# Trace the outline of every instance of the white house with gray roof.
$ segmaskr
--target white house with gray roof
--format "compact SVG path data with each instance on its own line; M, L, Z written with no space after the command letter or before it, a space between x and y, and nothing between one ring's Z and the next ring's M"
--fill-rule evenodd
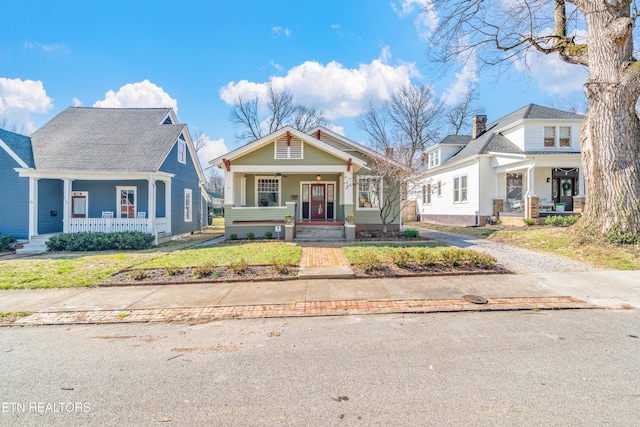
M81 108L69 107L31 135L18 141L29 147L23 147L23 162L12 168L28 190L28 203L21 208L21 215L26 218L26 234L33 243L24 247L33 249L49 235L64 232L99 231L105 232L124 231L141 231L153 234L159 241L201 230L206 223L206 193L203 186L205 181L187 126L178 122L175 112L170 108ZM15 137L12 146L17 146Z
M471 135L454 135L446 137L425 152L425 164L414 177L413 194L418 203L418 212L421 221L469 226L483 225L492 217L522 225L522 218L538 218L561 212L581 212L584 205L584 177L579 144L579 133L584 116L534 104L530 104L487 125L485 116L474 116L473 121L473 131Z

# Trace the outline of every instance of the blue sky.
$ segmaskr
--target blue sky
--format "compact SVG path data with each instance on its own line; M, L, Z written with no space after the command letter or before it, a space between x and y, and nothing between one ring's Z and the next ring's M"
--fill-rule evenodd
M238 146L235 129L228 120L231 100L240 95L248 96L264 91L266 83L288 88L299 102L321 108L329 118L335 130L358 142L366 143L366 136L355 125L355 119L369 101L382 102L397 88L410 82L431 84L438 97L450 102L461 96L473 81L478 83L480 98L490 121L532 102L544 105L560 105L563 99L579 96L587 74L583 68L562 63L554 57L534 57L528 74L516 62L507 76L496 76L496 70L479 72L472 61L466 68L454 67L444 76L434 76L427 61L424 40L430 27L439 17L422 13L429 0L327 0L320 2L273 0L146 1L2 0L3 24L0 32L0 120L32 132L69 106L137 107L174 106L181 122L188 124L193 138L202 133L210 141L200 156L208 160Z

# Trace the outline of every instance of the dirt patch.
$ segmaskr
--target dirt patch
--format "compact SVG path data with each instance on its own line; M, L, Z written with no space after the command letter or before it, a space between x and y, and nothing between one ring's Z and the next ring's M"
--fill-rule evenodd
M395 232L389 232L386 234L380 231L370 230L372 231L356 231L356 241L371 241L384 242L388 241L397 242L416 242L431 241L432 239L428 237L421 236L413 237L405 237L404 232L397 231Z
M405 268L401 268L394 264L390 263L384 263L381 268L376 270L366 271L355 265L350 266L358 278L404 277L436 276L459 275L501 274L510 274L510 271L498 265L491 268L481 269L474 266L465 265L461 265L454 267L449 267L438 264L431 266L421 266L415 263L410 264Z

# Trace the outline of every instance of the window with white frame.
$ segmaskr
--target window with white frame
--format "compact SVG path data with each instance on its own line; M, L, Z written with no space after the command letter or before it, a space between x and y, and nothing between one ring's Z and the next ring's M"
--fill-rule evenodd
M72 192L71 207L71 214L72 218L87 218L88 206L88 192L84 191L78 192Z
M440 165L440 150L437 150L432 152L428 154L429 161L429 168L432 168Z
M192 195L192 189L185 189L184 192L184 222L192 222L193 209L192 202L193 202Z
M382 200L382 178L378 176L360 176L358 179L358 202L357 207L360 209L380 209Z
M178 162L184 164L186 163L186 142L183 135L181 133L177 141Z
M116 191L118 195L117 203L118 209L118 218L136 218L136 199L137 187L116 187Z
M280 178L257 178L256 183L256 193L257 206L263 207L278 206L280 205Z
M467 201L467 175L462 175L464 176L455 177L453 181L453 186L454 202L458 203Z
M544 126L544 147L549 148L568 148L572 146L571 141L572 137L571 132L571 126Z
M441 197L442 195L442 182L440 181L438 181L436 185L436 193L438 197Z
M423 191L423 204L431 204L431 199L432 185L429 183L425 185L424 184L422 189Z
M274 159L303 159L303 144L301 140L294 138L289 137L285 137L280 139L275 142L275 152Z

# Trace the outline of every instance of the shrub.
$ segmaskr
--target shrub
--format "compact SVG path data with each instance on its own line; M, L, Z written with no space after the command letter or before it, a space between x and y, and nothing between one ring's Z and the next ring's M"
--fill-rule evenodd
M211 276L214 272L215 271L216 263L215 262L210 260L201 265L194 267L193 275L198 278Z
M249 266L246 260L242 257L237 260L234 261L229 264L229 269L233 274L240 275L245 273L249 271Z
M536 224L536 220L532 218L526 218L522 221L528 226L532 226Z
M68 233L59 234L50 238L46 243L49 250L56 251L91 251L114 250L137 250L150 248L154 240L154 236L148 233L140 232L127 231L114 233L94 232Z
M246 238L249 240L253 240L255 238L255 234L252 232L247 232L246 234Z
M265 239L267 239L267 240L272 238L273 237L273 233L270 231L266 231L264 235Z
M424 267L431 267L437 264L438 258L436 254L432 249L422 248L417 252L416 257L418 264Z
M238 235L235 233L233 233L229 235L229 239L232 240L236 240L238 239Z
M608 243L616 245L633 245L640 242L640 236L635 233L627 231L623 231L618 228L610 231L605 234L605 239Z
M462 251L459 249L452 248L448 248L441 251L440 253L440 257L444 265L450 267L455 267L459 266L462 262L464 257Z
M13 249L13 245L16 241L16 238L10 235L0 235L0 251L9 251Z
M370 251L366 251L358 255L354 262L354 265L360 268L365 272L369 272L382 270L383 267L382 262L378 255L375 253Z
M392 252L392 255L391 255L393 263L400 268L404 269L408 267L410 262L413 260L410 252L405 249L399 249Z
M140 280L147 278L147 273L145 270L139 269L134 269L136 270L131 270L128 275L132 279L137 281Z
M165 269L166 273L170 276L175 276L183 274L184 270L181 268L177 266L167 266L169 267L165 267Z
M580 216L578 215L573 215L571 216L547 216L545 220L545 224L552 226L562 227L566 227L575 224L579 220Z
M481 269L493 269L497 261L494 257L490 255L469 250L465 250L465 257L472 266Z
M419 237L419 231L414 229L408 229L404 230L404 237L407 238L415 238Z
M276 257L274 257L272 261L273 263L273 267L274 269L277 273L285 275L290 273L290 267L291 267L293 263L288 259L284 259Z

